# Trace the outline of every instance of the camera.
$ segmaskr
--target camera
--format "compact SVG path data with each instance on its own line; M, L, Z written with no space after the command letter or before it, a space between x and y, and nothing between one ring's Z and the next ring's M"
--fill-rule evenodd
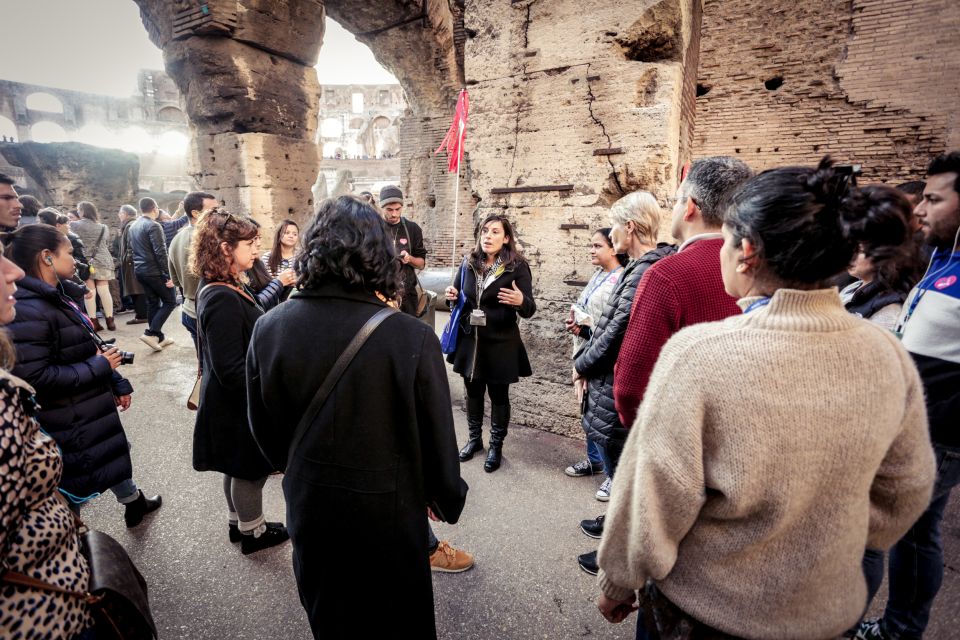
M115 338L105 340L95 333L91 331L91 335L101 352L105 351L115 345ZM135 353L118 350L121 358L120 364L123 365L134 364Z

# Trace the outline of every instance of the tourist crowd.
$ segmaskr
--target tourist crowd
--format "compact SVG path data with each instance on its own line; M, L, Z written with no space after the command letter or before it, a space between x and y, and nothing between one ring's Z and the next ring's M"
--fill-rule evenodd
M669 207L669 222L653 194L638 190L616 201L588 246L595 270L562 325L572 336L572 381L586 437L586 457L563 470L571 478L605 474L595 498L608 504L607 513L580 521L580 529L600 546L576 558L581 569L598 577L600 615L617 624L637 612L637 639L798 638L921 639L944 574L941 522L960 472L960 151L933 158L919 184L857 186L857 171L824 158L816 167L783 167L757 173L734 157L704 157L689 165ZM82 595L91 576L79 544L76 516L82 504L110 489L123 507L126 527L136 527L163 502L138 487L120 414L131 406L133 387L120 372L134 358L99 333L116 329L115 314L135 310L133 322L147 325L140 340L157 353L173 344L162 328L178 304L197 354L193 467L223 476L225 535L245 556L290 540L300 597L315 637L351 637L361 616L369 633L436 637L431 571L462 572L474 566L472 555L436 538L429 521L457 522L469 491L458 467L486 449L485 472L501 469L511 415L510 385L533 374L519 324L535 315L534 275L509 218L488 214L444 293L452 314L441 338L418 317L429 302L417 278L427 259L422 228L404 215L401 189L325 200L305 227L283 219L264 253L260 222L221 208L214 193L192 192L172 219L149 197L120 209L118 234L101 222L96 205L81 201L72 217L16 192L13 180L0 174L0 324L0 610L0 635L6 638L97 639L105 631ZM457 453L445 358L463 380L469 438ZM282 472L287 522L269 521L263 509L262 488L274 472ZM863 619L886 571L890 591L882 617ZM351 544L377 553L341 554L343 514L349 514ZM362 590L374 584L383 594L372 617ZM323 339L302 341L298 328L321 324ZM489 397L490 428L484 445L485 398ZM677 245L657 241L666 225Z

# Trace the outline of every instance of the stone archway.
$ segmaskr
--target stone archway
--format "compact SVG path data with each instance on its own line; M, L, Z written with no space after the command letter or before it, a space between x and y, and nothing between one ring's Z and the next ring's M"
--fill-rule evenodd
M449 264L470 245L475 218L496 210L514 218L518 237L534 269L534 289L540 312L521 326L537 377L517 388L514 420L577 434L577 410L569 383L569 341L562 331L562 320L591 271L585 250L590 230L603 224L609 204L628 191L644 188L665 201L674 191L679 170L689 154L695 96L702 0L641 0L627 7L621 0L597 0L586 13L580 0L207 0L202 5L186 0L136 0L152 40L164 50L165 65L183 93L195 138L202 187L218 193L228 205L259 217L269 229L280 218L304 219L313 209L311 190L320 163L316 144L319 86L313 67L320 51L325 13L356 35L398 79L407 95L408 110L399 123L402 186L409 204L408 215L423 225L433 265ZM466 85L471 91L471 122L461 184L457 239L452 236L454 177L447 175L445 158L432 155L449 126L458 90Z

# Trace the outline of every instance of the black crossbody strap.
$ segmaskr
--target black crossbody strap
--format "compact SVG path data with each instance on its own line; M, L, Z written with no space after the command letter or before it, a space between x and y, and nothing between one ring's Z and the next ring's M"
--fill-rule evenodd
M363 326L341 354L319 388L296 428L288 452L287 462L288 468L294 452L308 429L324 405L330 394L357 353L382 322L397 311L390 307L386 307L373 315Z

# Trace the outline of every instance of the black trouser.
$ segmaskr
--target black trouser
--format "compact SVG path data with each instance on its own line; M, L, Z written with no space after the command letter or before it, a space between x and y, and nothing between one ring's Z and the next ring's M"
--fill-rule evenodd
M464 381L467 397L475 399L483 399L486 391L488 391L492 405L509 405L509 384L488 383L481 380L468 381L465 377Z
M166 280L160 276L144 276L136 273L137 279L143 287L147 303L147 317L149 324L144 334L158 337L162 342L164 338L162 327L176 306L175 288L166 286Z

